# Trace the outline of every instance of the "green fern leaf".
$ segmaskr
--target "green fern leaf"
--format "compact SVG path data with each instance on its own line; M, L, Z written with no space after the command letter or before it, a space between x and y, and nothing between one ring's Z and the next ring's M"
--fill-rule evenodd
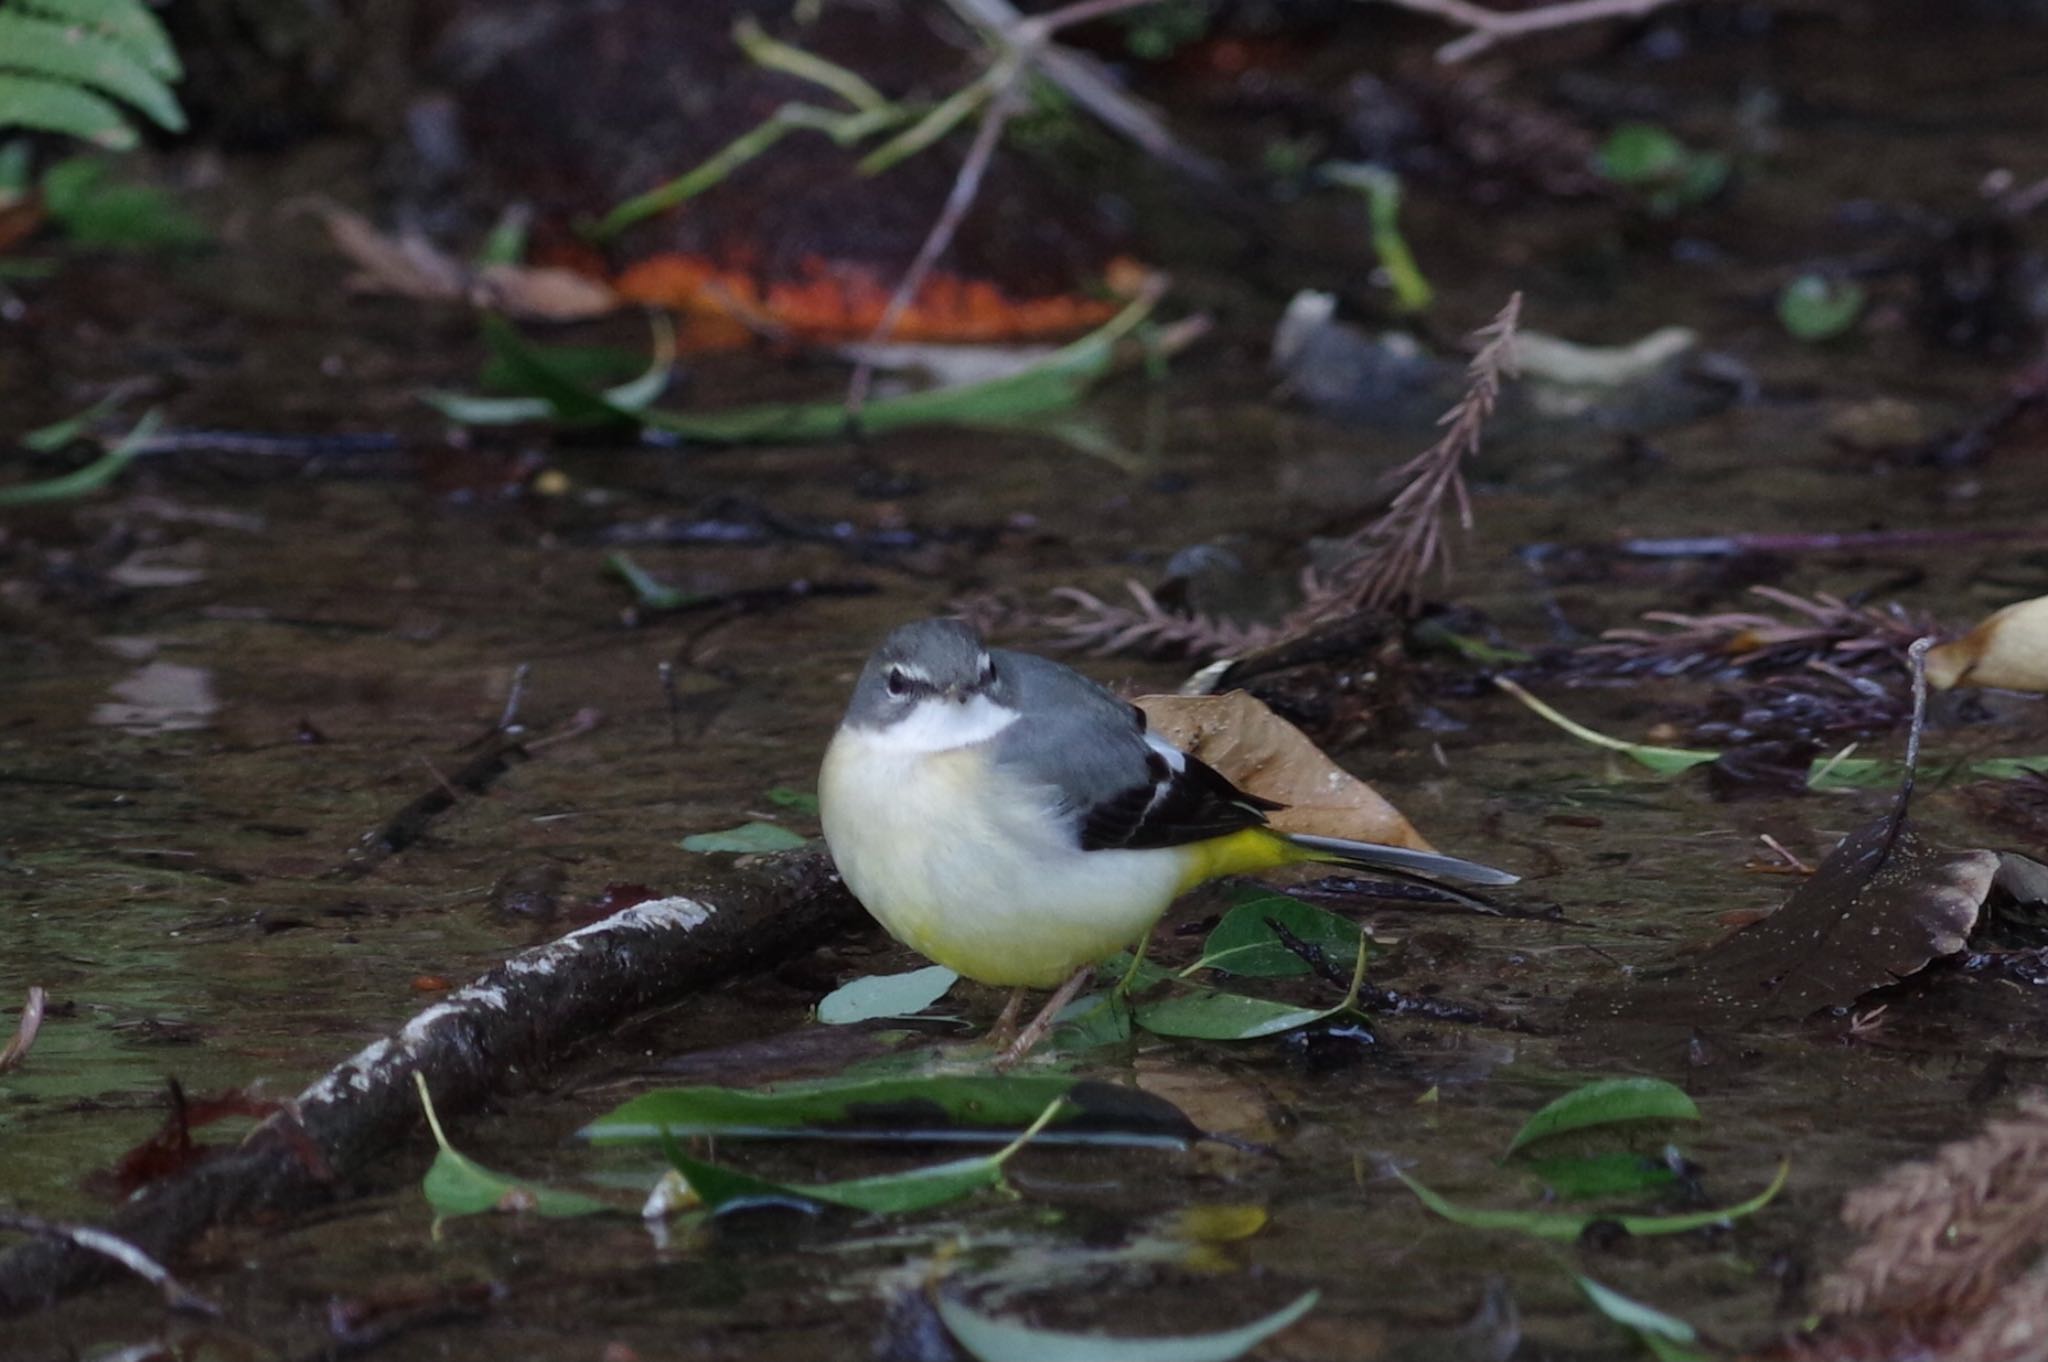
M166 84L118 46L80 27L35 16L18 7L0 8L0 68L92 89L130 103L167 131L178 132L185 129L184 114Z
M133 148L138 138L117 106L102 97L76 85L0 70L0 128L19 127L69 135L115 151Z
M169 37L155 13L137 0L15 0L16 8L86 29L121 47L143 67L166 82L182 78L183 66Z

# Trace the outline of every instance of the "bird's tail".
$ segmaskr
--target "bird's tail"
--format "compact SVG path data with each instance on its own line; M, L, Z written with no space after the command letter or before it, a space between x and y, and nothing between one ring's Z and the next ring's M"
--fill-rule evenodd
M1475 885L1498 886L1516 883L1521 877L1486 865L1438 853L1344 839L1303 834L1284 835L1287 841L1311 854L1314 860L1351 864L1392 873L1397 878L1447 879Z

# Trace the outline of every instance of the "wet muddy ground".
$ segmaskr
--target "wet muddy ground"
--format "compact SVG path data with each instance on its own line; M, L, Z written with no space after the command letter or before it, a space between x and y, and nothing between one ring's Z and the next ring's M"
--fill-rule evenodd
M36 328L0 380L11 429L59 417L135 373L162 375L172 425L315 434L397 431L392 453L158 455L94 500L6 516L0 651L0 1000L48 988L53 1010L30 1063L0 1079L0 1184L13 1206L88 1220L108 1212L108 1171L163 1120L165 1085L281 1097L509 953L556 934L616 884L662 887L692 867L677 839L761 816L816 830L765 794L808 787L858 661L887 626L992 590L1030 604L1064 583L1108 592L1188 545L1229 537L1278 562L1309 534L1348 530L1413 437L1352 430L1276 402L1263 351L1278 303L1222 264L1184 271L1183 295L1219 312L1220 330L1157 383L1123 379L1090 406L1141 460L1126 468L1032 436L930 431L807 447L674 452L523 434L450 440L413 390L467 384L482 355L468 318L401 301L350 299L312 225L271 215L279 191L363 173L351 148L316 147L280 164L234 164L206 200L227 225L221 250L178 262L82 259L25 292ZM1730 1340L1759 1340L1808 1314L1807 1286L1847 1249L1840 1198L1893 1164L1967 1133L2048 1068L2041 999L2015 984L1952 972L1898 1000L1872 1030L1838 1017L1746 1030L1580 1020L1563 1004L1782 900L1760 833L1811 861L1886 804L1886 792L1717 800L1701 776L1655 777L1473 687L1438 692L1338 753L1440 846L1524 872L1510 903L1560 906L1568 922L1502 920L1371 904L1376 983L1488 1005L1533 1030L1381 1019L1372 1038L1325 1034L1231 1045L1150 1039L1085 1057L1084 1070L1149 1089L1260 1150L1026 1150L1012 1167L1017 1195L896 1219L755 1212L664 1241L633 1221L477 1217L438 1228L417 1184L432 1151L424 1135L358 1196L315 1216L211 1233L182 1261L182 1276L226 1306L226 1324L165 1322L146 1287L122 1283L0 1328L0 1356L329 1356L329 1302L419 1297L431 1307L388 1355L462 1358L948 1356L915 1291L937 1255L986 1266L1044 1256L1035 1318L1140 1334L1232 1325L1319 1287L1319 1308L1258 1354L1275 1358L1506 1357L1514 1335L1481 1305L1500 1278L1519 1312L1520 1357L1630 1357L1635 1342L1588 1310L1571 1274L1589 1274ZM1691 559L1542 572L1519 549L1641 535L2038 527L2048 495L2039 429L1960 469L1918 464L1843 442L1844 420L1894 397L1929 431L1961 424L1997 400L2013 361L1945 353L1900 321L1821 350L1783 336L1768 301L1789 268L1842 249L1839 205L1851 198L1967 207L1982 173L2048 146L2048 29L1967 30L1938 52L1837 30L1704 48L1670 71L1669 105L1722 115L1763 56L1799 77L1773 153L1732 206L1618 235L1609 209L1531 207L1509 223L1418 198L1409 225L1451 331L1478 324L1518 287L1532 327L1597 342L1682 323L1755 372L1757 399L1638 443L1567 426L1522 432L1475 470L1478 525L1446 594L1528 649L1581 640L1650 608L1742 609L1744 584L1884 595L1957 626L2048 582L2041 549L1987 542L1727 563ZM819 1033L808 1009L845 978L916 963L873 930L671 1008L452 1125L457 1144L486 1165L551 1178L652 1173L652 1159L570 1145L581 1123L652 1082L756 1083L835 1070L903 1039ZM1625 1072L1673 1079L1699 1101L1698 1128L1644 1127L1627 1148L1683 1147L1709 1206L1743 1200L1791 1160L1789 1190L1729 1230L1551 1245L1434 1219L1390 1173L1399 1166L1463 1202L1531 1205L1529 1180L1497 1157L1526 1115L1580 1080ZM757 506L802 525L917 529L913 548L858 551L786 535L743 546L635 547L644 568L707 594L823 583L849 590L637 619L599 541L605 528L658 515L737 515ZM363 875L334 875L360 837L463 763L524 668L528 731L563 734ZM1701 682L1564 688L1531 684L1601 730L1634 737L1706 694ZM1980 724L1937 706L1931 749L1984 756L2048 753L2045 707L2012 700ZM749 1166L808 1182L901 1165L902 1155L829 1146L748 1150ZM1926 828L1959 847L2011 842L1938 778L1916 806ZM1264 1229L1220 1245L1162 1226L1188 1207L1259 1207ZM504 879L560 871L553 920L493 912ZM1191 959L1214 894L1178 905L1155 946L1169 963ZM1176 686L1185 666L1097 659L1090 673L1146 690ZM712 360L689 393L739 396L751 361ZM1287 220L1298 250L1345 228L1308 208ZM955 1009L982 1025L998 999L964 985Z

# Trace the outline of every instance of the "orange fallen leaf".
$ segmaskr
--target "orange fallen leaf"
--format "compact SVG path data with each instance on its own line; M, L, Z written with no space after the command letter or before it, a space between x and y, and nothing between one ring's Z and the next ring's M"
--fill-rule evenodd
M1926 677L1930 685L1945 690L1960 684L2033 692L2048 692L2048 595L2011 604L1986 618L1962 638L1931 648L1926 657Z
M1245 791L1288 806L1272 814L1271 826L1284 833L1343 838L1428 851L1435 849L1394 806L1369 785L1338 766L1303 733L1250 694L1238 691L1218 696L1142 696L1134 701L1145 713L1152 731L1211 765Z

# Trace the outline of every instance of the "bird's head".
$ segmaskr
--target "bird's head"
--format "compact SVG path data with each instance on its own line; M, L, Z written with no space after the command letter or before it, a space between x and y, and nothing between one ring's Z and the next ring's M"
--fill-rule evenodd
M929 706L965 706L979 697L1001 702L1002 681L994 659L978 631L962 620L941 618L914 622L894 629L868 660L858 680L845 718L849 725L868 728L886 728Z

